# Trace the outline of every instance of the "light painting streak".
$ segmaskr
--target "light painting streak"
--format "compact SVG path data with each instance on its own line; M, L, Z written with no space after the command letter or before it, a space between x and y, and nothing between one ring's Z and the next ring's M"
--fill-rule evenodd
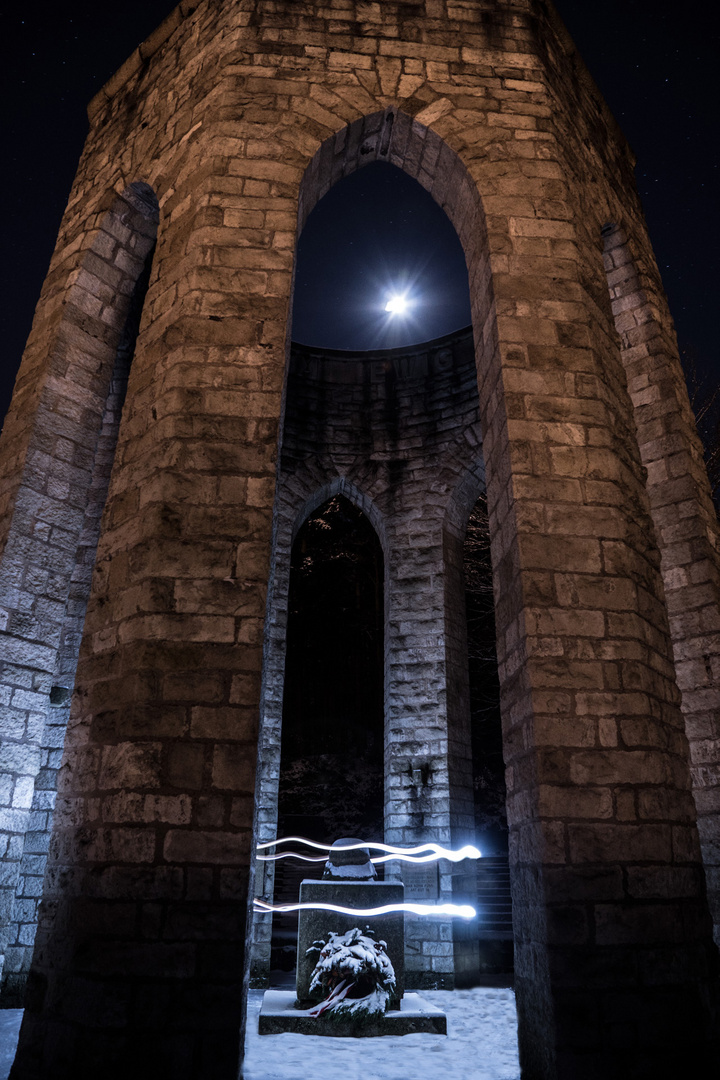
M304 910L325 910L348 915L368 917L387 914L395 912L407 912L423 916L434 915L448 915L469 919L475 917L477 911L469 905L442 904L438 905L407 903L364 909L356 909L320 902L314 903L310 902L272 906L257 898L253 901L255 909L260 912L269 913L277 912L281 913Z
M337 846L317 843L300 837L289 837L256 845L257 851L287 843L297 843L306 845L325 852L336 851L348 851L369 848L383 851L388 854L372 857L371 862L378 863L393 860L417 863L431 862L443 858L453 862L458 862L468 858L476 859L481 857L481 852L473 845L466 845L456 851L451 850L434 843L428 843L412 848L401 848L378 842L361 842L356 844ZM257 855L258 860L273 861L285 857L296 857L308 862L319 862L324 860L326 856L314 857L292 852L267 855Z
M301 854L298 852L289 851L291 852L284 852L268 855L257 855L256 858L260 861L276 861L287 858L296 858L310 863L327 862L327 854L319 856L310 856Z
M443 858L453 862L458 862L467 858L476 859L481 857L481 852L473 846L469 845L455 851L443 848L437 845L427 845L432 847L434 850L424 855L416 855L406 851L402 855L390 854L374 857L370 860L375 864L394 860L412 863L427 863Z

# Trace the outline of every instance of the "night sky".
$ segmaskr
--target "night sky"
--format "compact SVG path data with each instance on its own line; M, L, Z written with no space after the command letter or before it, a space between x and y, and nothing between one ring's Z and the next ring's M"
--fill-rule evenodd
M637 179L682 348L692 353L709 381L720 378L713 319L718 303L718 142L716 73L720 23L716 5L690 0L680 5L662 0L555 0L579 50L638 157ZM87 129L85 105L131 52L176 5L168 0L127 0L120 6L77 0L53 6L27 0L4 17L3 112L5 163L0 180L4 207L1 328L4 354L0 374L0 416L4 413ZM425 340L468 324L467 289L461 250L451 226L420 187L400 173L393 184L389 166L365 168L334 189L311 217L299 252L294 337L308 344L361 349ZM390 319L382 309L393 289L416 301L406 320ZM327 279L316 278L312 266L327 266ZM353 198L352 211L345 211L343 186Z

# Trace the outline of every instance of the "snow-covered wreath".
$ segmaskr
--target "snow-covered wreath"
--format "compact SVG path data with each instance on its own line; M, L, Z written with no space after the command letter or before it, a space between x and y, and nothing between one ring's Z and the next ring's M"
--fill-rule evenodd
M330 932L327 941L316 941L307 953L320 948L320 956L310 979L310 992L322 991L324 999L308 1013L317 1018L324 1014L339 1019L362 1019L384 1014L387 1010L396 982L394 970L386 951L387 946L384 941L376 941L356 928L341 935Z

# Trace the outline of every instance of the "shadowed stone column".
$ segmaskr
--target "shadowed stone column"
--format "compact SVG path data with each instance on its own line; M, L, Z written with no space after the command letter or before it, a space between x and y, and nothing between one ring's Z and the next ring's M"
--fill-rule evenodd
M581 287L566 278L561 302L556 278L539 273L495 278L503 385L502 406L484 423L508 795L522 1076L602 1079L622 1068L627 1076L666 1075L689 1060L706 1065L715 1015L716 955L711 942L679 696L675 683L659 560L619 352L602 346L609 334ZM570 223L537 219L508 220L509 243L519 245L529 235L570 239ZM494 384L480 381L481 415L487 416ZM527 299L544 317L524 316Z
M615 322L620 337L642 458L647 471L647 487L660 553L678 683L682 694L682 708L691 752L693 789L711 909L714 916L716 943L720 934L720 588L718 528L700 445L695 428L666 302L649 271L643 286L623 230L617 227L605 229L605 261Z
M10 967L17 976L24 966L23 950L32 944L37 888L20 879L26 831L48 834L52 797L35 793L35 780L41 767L47 767L65 732L61 722L59 737L53 707L65 704L69 697L65 668L73 674L79 641L70 583L89 541L93 556L98 531L89 539L84 534L93 485L103 472L104 424L112 404L113 379L128 362L120 350L132 292L153 244L157 225L157 203L147 184L130 187L100 219L98 228L83 234L66 260L56 259L39 305L11 408L3 429L3 499L6 510L0 570L0 649L3 689L0 755L0 851L3 861L0 883L0 949L14 946ZM45 843L34 835L30 847L40 844L40 851L28 851L23 871L41 879L42 871L36 864L44 855ZM21 992L25 976L13 980L13 1004ZM83 610L90 582L78 600Z
M135 357L100 541L59 788L45 895L15 1076L43 1075L42 1055L53 1062L53 1076L78 1078L100 1070L115 1075L134 1066L182 1077L236 1074L243 1005L243 967L262 637L277 429L284 358L282 342L290 275L253 268L254 255L246 250L248 289L237 292L238 265L224 266L223 251L235 252L237 233L233 225L209 230L202 200L228 179L222 160L214 173L189 180L183 214L167 203L156 256L163 287L175 299L148 326ZM207 260L219 264L210 281L202 272ZM260 318L241 318L242 304Z

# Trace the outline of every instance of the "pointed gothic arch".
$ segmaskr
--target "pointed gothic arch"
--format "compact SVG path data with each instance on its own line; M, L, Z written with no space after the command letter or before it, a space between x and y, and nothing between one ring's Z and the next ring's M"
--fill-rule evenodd
M625 374L606 296L599 298L600 252L577 191L591 174L598 205L614 204L621 189L640 237L645 229L632 177L632 157L548 4L506 0L475 13L465 4L358 4L353 22L347 1L207 5L188 0L103 90L91 107L92 127L38 315L43 348L74 286L70 279L112 192L125 188L127 174L155 177L164 216L162 257L121 469L116 469L102 544L115 571L97 585L79 673L78 741L68 758L67 813L56 819L46 898L53 916L43 928L14 1076L38 1080L45 1064L59 1080L173 1068L178 1080L236 1076L242 1018L243 908L251 864L254 769L275 482L296 221L343 170L377 156L406 168L447 208L468 257L491 527L511 830L521 1063L527 1077L606 1077L626 1069L668 1076L693 1068L702 1075L705 1054L717 1049L717 982L663 589ZM33 342L25 360L17 402L46 392L53 380ZM10 505L30 441L22 423L4 443ZM81 328L96 316L81 310Z

